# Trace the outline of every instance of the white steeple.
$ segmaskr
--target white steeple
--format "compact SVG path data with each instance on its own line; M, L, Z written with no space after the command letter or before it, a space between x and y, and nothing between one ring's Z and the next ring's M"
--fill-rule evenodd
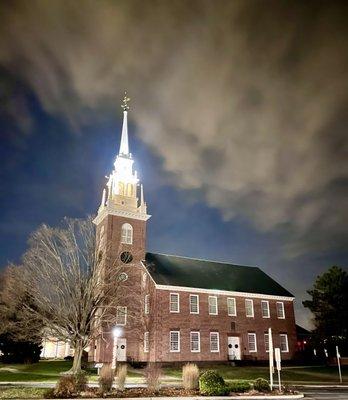
M129 108L128 102L130 101L126 92L121 105L123 109L123 121L120 148L119 153L116 157L113 170L109 176L106 184L107 188L107 194L104 188L102 197L102 201L98 211L98 215L95 220L96 222L104 218L105 215L109 214L144 220L147 220L150 216L147 214L142 185L140 189L140 199L137 197L139 190L137 171L133 168L134 161L129 150L127 116Z
M123 99L121 107L123 108L123 121L121 139L120 147L119 151L119 155L129 155L128 131L128 126L127 115L129 108L128 102L131 100L127 96L127 92L125 92L125 95Z

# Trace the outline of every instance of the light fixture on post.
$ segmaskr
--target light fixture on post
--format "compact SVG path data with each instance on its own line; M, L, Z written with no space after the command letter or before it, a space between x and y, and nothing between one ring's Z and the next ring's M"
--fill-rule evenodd
M117 342L118 338L122 336L123 332L123 330L121 327L115 326L112 331L113 337L113 353L111 369L116 369L117 355Z

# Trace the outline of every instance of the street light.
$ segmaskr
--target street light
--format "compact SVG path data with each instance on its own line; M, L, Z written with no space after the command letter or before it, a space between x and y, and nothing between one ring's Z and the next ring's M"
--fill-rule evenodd
M117 356L117 342L118 338L122 336L123 332L123 330L121 327L117 326L113 328L112 333L114 338L113 343L113 351L112 364L111 368L114 369L116 369Z

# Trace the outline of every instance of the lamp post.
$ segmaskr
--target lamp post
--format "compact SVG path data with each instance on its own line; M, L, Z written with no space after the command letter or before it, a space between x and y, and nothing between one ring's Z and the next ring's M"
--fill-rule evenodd
M122 336L123 331L122 328L116 326L112 331L113 337L113 348L112 359L112 363L111 367L112 369L116 369L117 355L117 344L118 338Z

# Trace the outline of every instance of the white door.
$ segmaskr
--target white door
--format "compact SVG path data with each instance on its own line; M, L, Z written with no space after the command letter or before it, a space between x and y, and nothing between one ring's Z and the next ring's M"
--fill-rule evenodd
M126 339L124 338L118 338L117 341L117 361L125 362L126 360Z
M232 337L228 337L228 354L229 360L241 360L241 353L240 342L240 338L235 336L230 336Z

